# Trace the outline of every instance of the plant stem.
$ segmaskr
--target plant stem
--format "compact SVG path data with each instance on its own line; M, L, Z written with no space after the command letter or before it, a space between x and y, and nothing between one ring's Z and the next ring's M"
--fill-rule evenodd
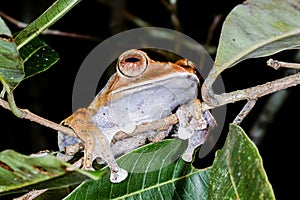
M260 85L241 90L233 91L234 92L225 93L218 95L214 95L216 102L218 102L216 105L212 106L209 105L204 102L202 104L202 111L212 109L224 105L238 101L243 100L250 100L257 99L268 94L294 86L300 84L300 72L295 74ZM64 133L74 137L77 137L73 130L69 128L48 120L32 113L26 109L18 109L22 114L21 118L27 119L33 121L42 125ZM168 121L167 126L177 123L177 115L170 115L170 116L155 122L156 126L150 123L139 125L134 133L136 134L146 129L147 130L157 129L157 125L161 127L166 127L166 120ZM6 109L11 110L9 103L4 100L0 98L0 105Z
M46 30L42 32L42 34L49 35L54 35L58 36L74 38L87 40L92 41L99 42L103 41L103 39L98 37L86 34L81 34L69 32L61 31L60 30L46 29ZM14 18L0 11L0 16L4 18L8 21L13 24L17 27L23 29L29 24L16 20L15 18Z
M267 61L267 65L275 69L276 70L280 68L281 67L289 68L300 69L300 64L296 63L291 63L279 61L277 60L270 59Z
M243 100L257 99L258 98L274 92L288 88L300 84L300 73L297 73L292 75L263 84L241 90L237 90L232 92L220 94L215 94L213 95L214 99L217 103L211 106L205 103L202 103L202 111L208 110L217 107L238 101Z
M8 91L7 94L8 106L9 104L10 109L14 115L15 115L20 118L23 118L24 117L24 113L16 106L13 94L12 92Z
M41 117L33 113L26 109L19 109L20 112L22 112L22 114L21 118L30 120L39 124L53 129L58 131L69 135L74 137L78 137L77 136L72 129L69 128L56 123L49 120ZM10 106L8 102L0 98L0 106L1 106L6 109L11 110Z

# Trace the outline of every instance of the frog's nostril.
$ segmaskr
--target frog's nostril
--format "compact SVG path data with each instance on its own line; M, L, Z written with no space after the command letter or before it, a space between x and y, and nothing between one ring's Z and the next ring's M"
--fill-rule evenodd
M129 78L131 77L135 77L142 74L146 69L148 64L148 58L146 54L142 51L134 49L130 50L129 50L120 55L119 60L118 58L117 70L119 74L125 76Z

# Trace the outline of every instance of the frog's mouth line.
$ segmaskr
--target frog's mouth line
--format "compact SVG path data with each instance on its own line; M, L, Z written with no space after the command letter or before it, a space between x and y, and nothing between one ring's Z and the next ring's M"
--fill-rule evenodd
M145 90L156 87L157 86L163 86L173 88L177 87L179 88L181 87L175 84L178 79L182 80L186 80L187 85L191 85L191 81L193 83L201 84L200 83L199 79L196 74L186 73L188 72L184 73L180 73L180 75L174 74L166 76L162 78L157 78L154 83L153 80L145 81L141 83L134 84L134 86L126 86L121 88L117 90L112 91L111 95L120 95L124 92L127 92L126 96L140 91ZM186 88L187 86L182 85L182 88Z

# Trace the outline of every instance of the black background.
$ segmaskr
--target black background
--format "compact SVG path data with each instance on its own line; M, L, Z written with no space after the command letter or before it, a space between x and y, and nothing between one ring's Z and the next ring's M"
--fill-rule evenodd
M91 50L99 44L98 42L66 37L46 35L39 36L60 54L60 61L47 71L22 82L15 91L16 104L21 108L26 108L33 112L50 120L58 123L72 113L71 101L72 89L78 68ZM261 154L266 172L274 190L277 199L289 199L297 195L296 185L298 172L298 130L299 119L297 114L300 110L299 101L299 86L288 89L290 94L282 107L276 115L274 120L268 128L264 139L258 147ZM18 119L8 111L0 108L0 150L13 149L24 154L28 154L47 149L52 150L57 150L56 137L56 131L39 125L26 120ZM131 22L124 19L121 29L114 29L110 27L111 17L111 8L97 0L82 1L66 15L50 28L53 29L95 36L103 40L122 30L126 30L137 27ZM212 46L217 46L222 24L226 16L240 1L205 0L200 3L196 1L178 1L178 15L182 28L182 32L202 44L206 41L208 30L215 16L222 13L222 19L214 33L211 43ZM284 76L284 70L275 71L265 65L269 57L257 59L250 59L239 64L235 67L224 71L222 77L227 91L231 91L257 85ZM146 0L141 1L127 0L124 8L130 12L157 27L174 28L170 22L170 14L159 0L154 1ZM29 23L37 17L53 3L53 1L43 1L24 0L20 1L4 1L0 3L0 10L21 21ZM239 112L245 101L228 105L226 123L221 137L215 149L221 148L227 133L229 124ZM241 124L245 131L249 130L266 102L269 95L259 99L255 108ZM271 57L285 61L294 62L295 51L285 51ZM211 152L207 158L203 159L203 166L210 165L215 152ZM6 21L12 32L21 30L14 25Z

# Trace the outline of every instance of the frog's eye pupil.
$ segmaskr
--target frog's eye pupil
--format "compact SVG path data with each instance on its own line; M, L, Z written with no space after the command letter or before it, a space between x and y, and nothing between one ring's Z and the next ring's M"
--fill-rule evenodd
M125 51L125 52L121 54L118 60L117 67L117 72L121 75L129 78L134 77L135 77L142 74L146 69L148 64L148 58L147 54L142 51L136 49L132 49L132 50Z
M125 59L125 62L134 63L141 61L139 59L134 57L130 57L130 58Z

